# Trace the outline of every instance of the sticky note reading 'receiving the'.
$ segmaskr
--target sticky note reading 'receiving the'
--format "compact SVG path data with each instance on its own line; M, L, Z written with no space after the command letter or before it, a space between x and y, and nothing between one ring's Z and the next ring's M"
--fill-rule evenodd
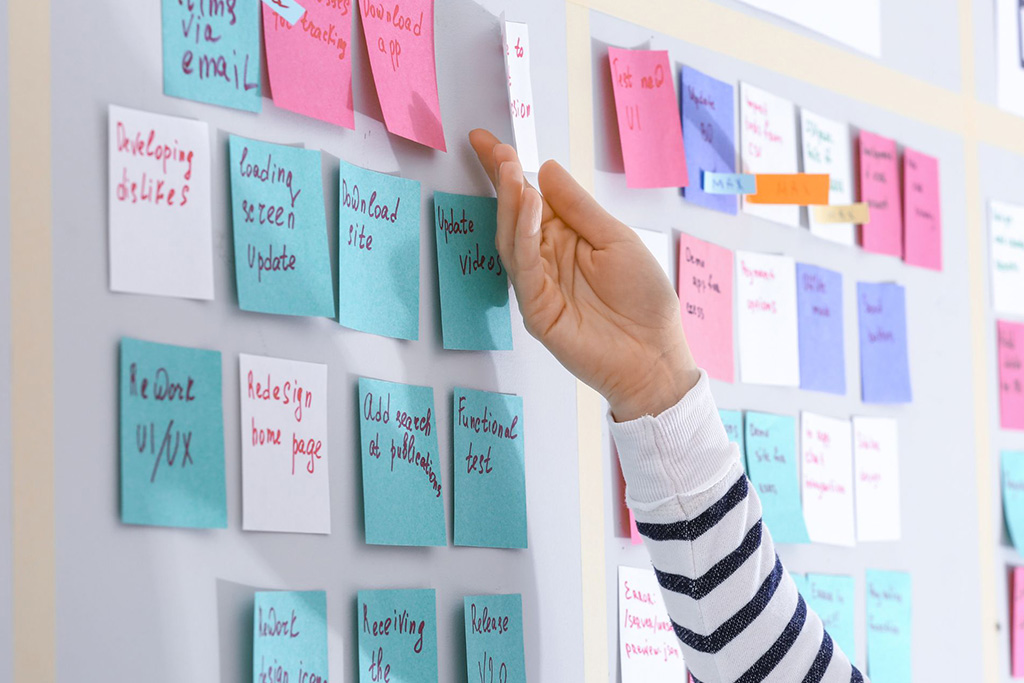
M800 387L805 389L845 395L846 390L844 340L842 276L838 272L816 266L798 263L796 267L800 368Z
M467 667L468 681L498 681L502 683L526 683L522 606L522 599L520 594L504 595L468 596L464 598Z
M907 341L905 291L902 286L891 283L858 283L857 288L862 390L862 398L865 403L910 403L912 398Z
M540 164L536 128L536 116L530 67L532 55L527 24L502 19L501 23L502 29L509 102L517 154L524 171L529 172L538 172Z
M828 204L838 207L850 206L854 200L854 170L850 129L847 124L820 116L806 109L801 109L802 142L804 171L808 173L823 173L829 175L829 185ZM812 234L834 242L851 246L856 244L856 226L851 222L821 222L812 208L809 212L809 226Z
M391 133L442 151L446 149L436 78L434 31L434 0L403 0L400 4L364 1L358 4L372 72L386 126Z
M120 351L120 436L122 521L131 524L201 528L225 528L227 524L221 375L221 356L220 352L165 345L123 338Z
M703 182L708 174L734 174L736 170L735 147L735 127L734 88L731 84L717 80L689 67L683 66L680 75L683 125L683 134L688 161L689 184L683 191L686 200L700 206L733 215L737 213L737 198L733 195L707 192Z
M646 683L654 681L683 681L685 674L685 665L681 646L676 636L654 571L648 567L644 569L620 566L618 571L619 653L622 683Z
M749 477L761 501L763 509L763 520L776 543L809 543L808 535L801 507L796 441L796 423L793 417L747 411L745 415L747 466Z
M268 681L305 681L309 683L326 683L328 679L327 610L325 591L290 592L286 591L266 591L255 593L253 645L253 683Z
M801 417L802 483L804 517L809 537L812 542L851 547L855 545L855 527L852 443L852 427L849 420L832 418L804 411Z
M903 255L903 229L896 141L862 130L859 139L861 200L869 205L871 222L862 225L861 244L866 251L896 256Z
M901 517L898 445L898 424L893 418L854 417L853 422L856 508L857 516L857 534L859 542L898 541L901 536Z
M707 371L710 377L727 382L734 382L733 323L733 253L726 248L699 240L682 232L680 236L678 289L683 326L689 346L699 366Z
M262 110L259 38L260 0L236 0L232 2L183 2L179 0L162 0L162 32L164 91L166 95L253 112Z
M736 251L736 261L740 370L741 381L748 383L788 386L798 386L800 382L795 262L790 257L742 251Z
M904 202L904 258L908 264L942 271L942 233L939 176L939 161L935 158L908 148L904 152L903 162Z
M1024 555L1024 452L1016 451L1002 451L1001 456L1001 474L1002 506L1005 523L1012 543L1019 553Z
M435 221L443 344L445 349L468 350L512 350L512 339L507 274L495 247L497 201L493 198L435 192L434 198Z
M909 574L901 572L867 570L867 635L868 675L873 683L902 683L913 680L911 666L911 618L912 614L911 599L911 578Z
M796 115L794 105L789 101L742 82L740 92L741 148L742 172L750 174L793 174L799 171ZM800 206L756 204L743 200L743 212L768 220L800 228Z
M420 182L363 169L341 161L340 167L339 252L339 322L346 327L384 336L410 340L418 340L419 324L420 227Z
M231 185L236 278L240 306L243 310L278 314L335 317L334 290L328 247L320 152L230 136Z
M379 683L387 680L405 682L438 683L437 654L436 595L434 589L424 590L384 590L358 591L357 603L359 683Z
M609 47L608 52L615 104L627 186L633 188L685 187L688 183L687 165L679 107L674 86L674 78L667 51L631 50Z

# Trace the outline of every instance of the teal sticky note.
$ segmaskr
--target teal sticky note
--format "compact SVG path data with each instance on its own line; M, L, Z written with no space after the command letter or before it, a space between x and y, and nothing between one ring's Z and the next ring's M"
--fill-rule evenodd
M367 544L414 546L447 546L446 527L442 494L441 462L439 457L432 388L400 384L360 377L359 384L360 428L365 532Z
M269 681L301 681L309 683L326 683L328 679L327 612L325 591L290 592L286 591L269 591L255 593L253 652L253 683L265 683Z
M796 446L796 425L794 417L752 412L746 412L745 417L745 428L748 475L761 501L763 520L775 542L785 544L809 543L808 536L802 510Z
M741 462L746 470L745 440L744 436L743 415L742 411L726 410L719 410L720 417L728 437L729 441L738 445Z
M908 573L887 571L867 570L867 649L868 675L873 683L905 683L912 680L911 653L911 577Z
M200 528L227 528L221 357L219 352L167 345L123 338L120 350L120 429L121 505L122 521L131 524Z
M1024 452L1016 451L1002 451L1001 456L1001 476L1003 511L1006 527L1011 540L1018 553L1024 555Z
M507 275L495 247L497 201L493 198L435 192L434 198L435 223L443 344L445 349L468 350L512 350L512 338Z
M806 600L809 584L806 575L790 572L790 576L794 582L799 593L804 596L805 600Z
M522 398L518 396L455 388L453 404L454 433L453 438L455 480L455 518L454 523L455 545L504 548L527 548L527 513Z
M253 112L261 111L260 0L194 1L162 0L162 24L164 91L166 95Z
M339 255L339 322L346 327L383 336L417 341L419 329L420 225L421 205L420 182L367 170L341 161L340 166Z
M295 0L263 0L263 4L275 12L291 25L293 25L306 14L306 10Z
M438 683L437 658L436 597L433 589L416 590L387 590L359 591L357 598L359 683L379 683L390 680L394 683Z
M855 656L854 623L854 579L849 576L827 575L811 573L807 575L807 590L802 592L808 607L818 614L831 638L847 656L852 661Z
M526 683L522 609L521 594L505 595L469 596L464 598L468 681L513 683Z
M320 152L230 136L231 186L236 278L240 306L243 310L288 315L335 317L334 288L329 257Z

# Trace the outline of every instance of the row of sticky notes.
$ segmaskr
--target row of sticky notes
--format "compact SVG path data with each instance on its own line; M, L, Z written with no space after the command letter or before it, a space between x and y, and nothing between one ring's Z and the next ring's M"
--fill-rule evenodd
M418 340L420 316L420 224L422 208L420 183L340 162L337 203L339 212L337 288L329 251L322 163L320 152L230 135L229 144L235 275L240 307L249 312L334 317L345 327L393 338ZM211 211L211 146L207 124L112 106L109 113L110 284L115 291L209 299L214 296ZM495 248L496 199L436 192L433 204L443 343L447 349L511 350L512 338L507 276Z
M835 207L828 211L807 211L811 233L842 244L855 245L858 240L866 251L902 257L907 263L941 271L942 255L939 163L934 157L906 148L901 158L895 141L863 130L857 139L858 179L854 171L854 147L849 126L801 108L799 126L794 103L741 82L739 109L742 170L744 174L782 174L788 178L772 202L785 201L785 194L792 194L792 205L764 204L755 196L742 199L745 213L800 228L801 204L822 203ZM679 72L680 97L676 97L675 80L667 51L611 49L608 55L627 185L633 188L682 187L685 198L701 207L736 214L738 198L753 191L742 176L737 176L735 87L684 65ZM806 181L797 177L802 162L804 174L828 176L827 201L811 198ZM717 189L707 185L707 173L723 180ZM856 196L867 207L868 217L854 204Z
M202 528L227 527L221 353L125 338L120 348L120 440L122 521L133 524ZM326 365L244 354L239 357L243 523L244 530L313 533L331 533ZM365 537L369 544L439 546L448 544L433 389L362 378L358 382ZM452 400L455 503L455 544L463 546L527 548L526 489L522 399L518 396L455 388Z
M433 589L360 591L356 597L359 683L396 682L438 683L436 595ZM324 591L262 591L256 593L253 614L253 683L272 681L295 681L303 683L327 683L329 671L327 600ZM505 683L526 683L522 601L521 594L466 596L463 601L467 680L498 681Z

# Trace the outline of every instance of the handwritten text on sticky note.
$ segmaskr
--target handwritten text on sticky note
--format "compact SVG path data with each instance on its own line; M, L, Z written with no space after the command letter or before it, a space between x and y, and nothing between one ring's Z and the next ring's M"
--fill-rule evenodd
M912 399L907 336L905 291L902 286L891 283L858 283L857 288L862 390L862 398L865 403L909 403Z
M740 95L740 115L742 172L750 174L790 174L799 172L796 114L793 102L741 82ZM756 204L743 200L743 212L768 220L796 227L800 226L800 208L796 206Z
M740 375L743 382L750 383L789 386L799 386L800 380L795 261L785 256L736 251L737 320L739 335Z
M358 591L357 605L359 683L385 683L390 680L395 682L438 683L437 654L436 592L432 590L382 590Z
M267 591L255 593L253 645L253 683L264 683L270 681L302 681L306 683L328 683L327 613L326 592L320 591L286 592Z
M862 245L865 250L876 253L898 256L903 254L903 227L897 149L895 141L862 130L859 139L860 169L860 199L870 206L870 222L862 226Z
M745 415L747 470L752 484L762 503L764 522L776 543L808 543L809 539L801 507L796 440L796 423L793 417L767 414L748 411Z
M540 164L536 127L536 114L530 67L532 55L527 24L511 21L502 21L503 41L509 103L517 154L525 172L538 172Z
M690 348L697 362L713 378L728 382L734 382L733 325L733 253L726 248L702 241L683 233L680 237L678 288L683 325Z
M683 191L686 200L700 206L734 215L737 211L737 199L733 195L741 193L734 191L720 192L716 189L729 190L730 183L717 184L714 179L718 177L736 177L735 122L734 88L732 84L717 80L685 65L680 74L684 140L688 163L689 184Z
M804 517L811 542L847 546L855 545L855 527L852 445L852 429L850 421L804 412L801 418L802 477Z
M849 206L854 200L854 169L850 128L848 124L823 117L807 109L802 109L800 114L801 120L804 171L808 173L825 173L829 175L828 207L812 206L809 215L809 224L812 234L835 242L852 246L856 244L856 223L863 222L849 212L840 210Z
M905 243L904 258L908 264L942 271L942 231L938 159L908 148L904 154L903 178L904 182L904 209Z
M901 538L901 519L898 434L898 424L893 418L854 417L853 422L855 482L858 542L895 541Z
M469 596L464 597L467 669L468 681L494 681L502 683L527 683L525 664L522 607L521 594Z
M642 569L620 566L618 576L619 636L621 675L622 683L646 683L650 681L682 681L685 670L683 653L667 611L654 571L648 568Z
M797 264L797 297L799 330L800 388L838 394L846 393L844 340L842 276L838 272L807 264Z

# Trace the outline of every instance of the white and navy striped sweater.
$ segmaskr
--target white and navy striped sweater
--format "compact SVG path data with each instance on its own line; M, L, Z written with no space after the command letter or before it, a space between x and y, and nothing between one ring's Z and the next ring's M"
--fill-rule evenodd
M760 501L745 477L736 446L728 441L705 375L702 371L698 384L675 406L659 416L610 425L627 485L627 498L653 562L676 633L683 645L686 662L693 676L704 683L760 682L779 683L846 683L866 680L824 630L821 619L807 606L778 557L768 529L762 525Z

